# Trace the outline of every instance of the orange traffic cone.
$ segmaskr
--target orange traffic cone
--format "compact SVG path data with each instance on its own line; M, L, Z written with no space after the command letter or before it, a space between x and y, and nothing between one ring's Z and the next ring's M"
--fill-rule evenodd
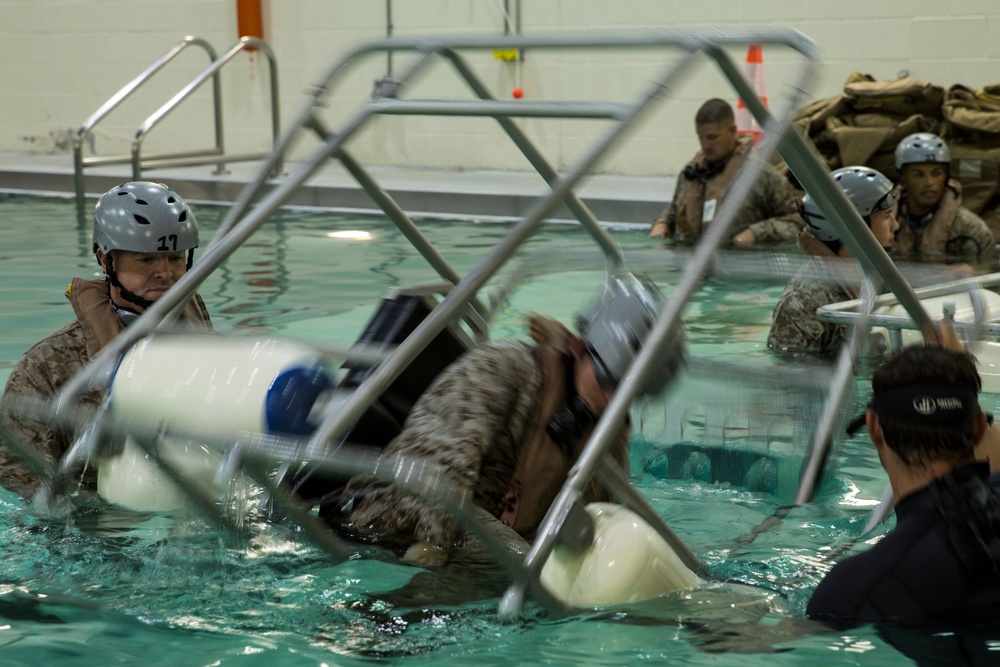
M760 44L751 44L748 48L744 70L744 75L754 86L754 90L767 109L768 105L763 75L762 49ZM759 142L763 134L762 130L756 120L749 111L743 99L739 97L736 111L737 133L753 135L755 143Z

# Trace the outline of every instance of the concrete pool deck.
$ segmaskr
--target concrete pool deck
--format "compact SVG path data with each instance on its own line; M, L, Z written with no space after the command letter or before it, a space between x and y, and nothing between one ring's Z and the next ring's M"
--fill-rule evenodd
M533 172L455 170L364 165L372 176L412 217L437 217L505 221L519 218L535 198L547 192L547 186L539 175ZM663 209L673 192L676 180L675 176L632 176L599 174L586 178L577 189L578 195L602 223L647 226ZM51 196L73 196L75 190L72 157L68 154L37 154L0 151L0 191ZM214 166L182 167L148 170L143 178L167 183L192 202L232 203L255 174L257 163L230 163L227 174L213 174ZM381 213L375 204L339 163L331 161L295 193L287 204L363 214ZM129 165L90 166L85 173L85 188L88 198L94 198L116 184L130 179ZM565 207L560 206L550 218L556 220L576 220ZM285 173L291 173L298 165L286 164ZM282 182L279 177L268 182L273 186Z

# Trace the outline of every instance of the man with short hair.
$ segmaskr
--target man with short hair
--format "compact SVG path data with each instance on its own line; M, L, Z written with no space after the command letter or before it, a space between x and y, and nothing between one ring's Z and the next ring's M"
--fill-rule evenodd
M56 467L71 445L69 432L23 414L16 408L19 400L41 405L51 401L72 377L85 367L96 354L175 284L190 268L199 239L195 215L187 203L164 184L139 181L116 186L103 195L96 204L93 229L93 251L105 277L96 280L74 277L66 293L77 319L39 341L24 354L11 372L3 396L3 419L21 444L31 447L49 464ZM0 447L0 485L30 500L42 481L6 447ZM187 303L180 320L196 327L211 329L210 317L200 296L196 295ZM96 389L81 397L85 403L96 407L103 393ZM89 485L93 482L89 474L84 481Z
M701 149L685 167L679 177L671 203L652 224L650 236L669 238L682 242L695 242L714 219L739 170L753 148L753 137L737 134L734 111L728 103L720 99L710 99L701 106L695 117L695 126ZM797 211L797 196L789 182L769 166L765 167L751 196L741 204L741 209L730 229L730 241L734 247L749 247L759 243L774 243L794 239L803 226Z
M897 521L894 529L871 549L840 562L823 578L808 603L807 615L841 626L864 622L951 618L959 613L992 607L1000 602L1000 480L990 480L989 464L976 461L975 445L986 433L988 419L977 402L982 383L971 354L932 345L919 345L903 348L881 364L872 377L873 398L865 414L865 424L893 489Z
M950 152L946 143L936 135L928 133L915 133L904 138L896 148L895 161L899 182L894 191L896 202L895 214L900 224L893 248L893 255L900 257L921 257L938 260L948 257L973 257L981 261L994 259L996 255L995 239L984 221L971 211L962 206L961 185L958 180L950 178Z

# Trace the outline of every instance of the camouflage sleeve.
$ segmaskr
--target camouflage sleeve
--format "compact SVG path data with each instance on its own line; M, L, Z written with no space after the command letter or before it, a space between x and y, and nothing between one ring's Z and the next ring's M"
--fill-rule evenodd
M499 341L470 352L443 372L418 401L401 434L388 445L386 452L424 461L437 466L455 489L471 492L477 484L484 455L493 447L515 447L513 441L523 435L533 411L540 380L532 349L527 344L513 341ZM451 515L427 499L401 493L391 486L379 488L358 497L347 520L356 528L405 541L422 541L447 549L453 544L458 532L457 524ZM358 476L348 486L347 493L355 493L368 484L370 479Z
M980 260L993 260L997 255L995 240L991 231L984 221L974 213L963 207L959 209L954 222L949 232L948 244L946 250L947 254L952 255L976 256Z
M69 446L70 434L26 414L35 408L47 405L67 380L81 368L88 356L82 332L71 325L37 343L18 361L9 378L2 399L4 424L9 435L17 440L17 444L35 451L43 461L55 468ZM17 456L9 446L0 447L0 485L29 499L42 482Z
M798 209L798 195L785 178L780 175L772 168L768 167L761 178L752 200L748 205L743 217L747 222L742 228L748 228L753 231L756 243L776 243L796 239L804 224ZM736 229L734 235L743 229Z
M822 280L806 281L793 279L781 295L773 313L771 326L768 336L768 347L773 350L827 354L838 349L844 339L846 327L822 322L816 317L816 312L819 307L848 299L846 295L841 293L831 284Z
M681 201L684 179L679 175L675 188L671 202L652 223L650 235L660 237L673 238L675 234L678 212L679 202Z

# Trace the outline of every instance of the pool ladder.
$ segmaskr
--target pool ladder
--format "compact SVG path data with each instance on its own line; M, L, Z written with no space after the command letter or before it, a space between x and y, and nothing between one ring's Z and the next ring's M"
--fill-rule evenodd
M90 218L86 210L84 172L86 167L116 164L132 164L131 180L140 180L144 169L209 164L216 163L216 174L224 173L227 162L257 161L267 157L267 153L257 153L230 155L225 154L220 70L242 51L256 50L264 54L269 64L272 144L276 143L280 129L277 61L274 52L266 42L256 37L242 37L233 46L220 56L206 39L188 35L179 41L136 77L123 87L82 123L73 138L73 150L75 197L78 219L81 223ZM102 156L84 156L84 145L93 146L92 131L97 124L186 49L193 46L206 51L210 61L209 66L141 123L134 136L129 154ZM143 141L153 128L210 78L212 83L213 120L215 144L212 148L176 153L142 156ZM276 175L282 172L282 163L280 159L273 164L271 174Z

